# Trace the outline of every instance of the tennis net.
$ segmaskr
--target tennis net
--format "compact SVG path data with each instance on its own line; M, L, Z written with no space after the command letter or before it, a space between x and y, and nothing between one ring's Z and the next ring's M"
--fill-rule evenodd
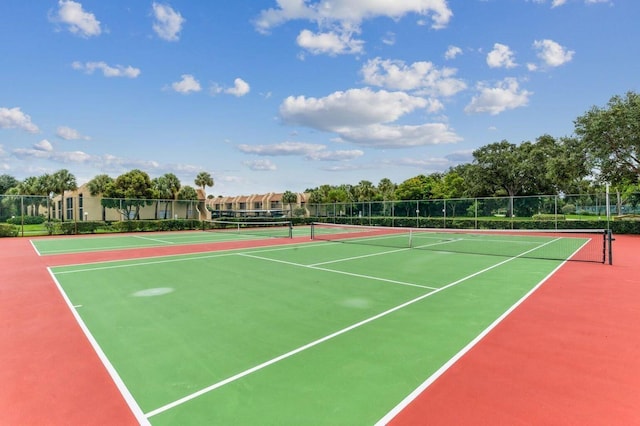
M292 238L292 221L264 221L260 220L254 221L241 221L219 220L210 220L203 223L203 230L217 232L236 233L251 236L282 238Z
M447 252L558 260L567 260L605 263L608 258L611 264L611 235L609 231L600 229L576 230L470 230L369 226L323 223L313 223L311 227L311 239L319 240L372 245L395 248L407 248Z

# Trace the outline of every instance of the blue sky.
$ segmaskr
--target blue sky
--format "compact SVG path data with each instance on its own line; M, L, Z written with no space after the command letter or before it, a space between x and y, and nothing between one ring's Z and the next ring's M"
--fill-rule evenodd
M81 184L104 172L114 177L137 167L155 177L171 172L190 186L199 171L209 171L216 182L209 194L228 195L306 190L323 184L355 184L364 179L376 184L384 177L398 183L419 174L429 174L471 160L474 148L505 139L516 144L546 134L559 137L572 135L573 120L595 105L604 107L611 96L640 90L640 2L633 0L222 0L213 1L79 0L1 0L0 13L0 172L20 179L68 168Z

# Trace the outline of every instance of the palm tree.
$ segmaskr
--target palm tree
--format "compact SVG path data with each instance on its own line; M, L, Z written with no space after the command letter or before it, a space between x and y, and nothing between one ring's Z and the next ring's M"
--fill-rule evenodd
M308 203L314 205L315 207L315 216L319 216L319 206L323 201L322 195L319 190L315 190L311 192L309 196Z
M62 221L64 221L65 217L64 211L65 207L65 202L64 195L65 191L70 190L72 191L77 189L77 184L75 176L66 169L62 169L52 174L53 186L55 188L54 192L61 195L62 207Z
M358 201L372 201L376 193L376 187L370 181L366 180L361 180L355 188L355 191L357 195Z
M214 185L214 181L210 174L207 172L203 171L199 173L198 174L194 181L195 185L201 188L204 194L205 188L206 187L213 187Z
M172 173L167 173L152 180L152 185L158 199L165 201L164 219L168 218L169 205L172 201L177 199L178 194L181 188L181 183L178 177ZM156 218L157 216L157 211L158 203L156 203Z
M94 196L102 195L105 191L108 185L113 184L114 180L109 176L105 174L101 174L96 176L87 183L87 186L91 195ZM106 222L106 207L104 203L100 203L102 204L102 220Z
M297 195L294 193L290 191L285 191L282 197L282 200L283 204L288 204L289 206L289 215L291 218L292 214L292 211L291 204L297 202Z
M191 206L193 205L193 201L198 201L198 194L194 188L187 185L181 188L177 195L178 200L183 200L189 204L189 208L186 208L185 219L189 219L189 214L191 210Z
M19 194L25 196L35 195L37 190L37 186L38 178L34 176L30 176L23 180L18 186ZM36 207L36 197L22 197L25 199L27 206L31 206L31 215L34 216L37 214L35 213ZM21 216L25 215L25 211L21 212Z

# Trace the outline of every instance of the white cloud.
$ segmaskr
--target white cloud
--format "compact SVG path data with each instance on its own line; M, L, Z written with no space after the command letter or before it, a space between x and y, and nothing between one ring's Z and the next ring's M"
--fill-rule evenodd
M316 55L321 54L326 54L333 56L340 54L353 54L362 52L364 43L362 40L352 39L352 32L343 31L337 32L333 31L321 33L314 33L306 29L301 31L296 40L298 45Z
M527 105L532 92L520 88L516 79L512 78L506 78L494 87L488 87L485 83L480 83L477 88L480 94L473 97L471 101L465 108L465 113L488 113L492 115L496 115L506 110L513 109Z
M311 160L324 161L342 161L355 159L360 157L364 155L364 151L355 149L356 150L347 150L325 151L319 151L310 153L307 158Z
M282 143L267 145L252 145L242 144L237 146L239 150L244 153L268 156L305 156L315 152L325 150L327 146L323 145L297 142L282 142Z
M33 145L34 149L47 152L52 152L53 150L53 146L48 140L44 139L43 140Z
M419 97L414 97L402 92L388 92L383 90L375 92L367 88L362 89L351 89L344 92L340 91L323 98L318 98L299 96L286 98L280 107L280 115L286 123L306 126L327 131L338 131L344 127L363 126L383 122L391 122L408 113L418 108L423 108L427 105L427 101Z
M171 88L175 91L182 94L188 94L192 92L198 92L202 90L199 82L192 75L188 74L183 74L180 81L171 84Z
M611 4L614 2L611 0L584 0L585 5L586 4ZM554 8L561 6L567 3L568 0L551 0L551 7ZM536 3L543 4L547 2L547 0L530 0Z
M124 66L120 65L110 66L104 62L91 62L83 63L76 61L72 63L73 69L79 70L91 74L97 70L101 70L105 77L118 77L137 78L141 73L140 69L129 66Z
M265 156L301 156L308 160L329 161L339 161L350 160L364 155L364 152L360 150L345 150L329 151L325 145L296 142L282 142L282 143L267 145L250 145L242 144L237 147L243 153Z
M226 89L225 93L233 95L237 97L241 97L249 93L250 89L249 84L239 77L234 80L234 87Z
M343 139L363 146L368 146L378 148L403 148L460 142L463 139L459 136L444 123L429 123L420 125L401 125L393 126L377 124L367 126L344 129L339 133Z
M18 158L26 159L30 159L34 158L39 159L45 159L60 163L76 163L83 164L91 162L96 162L97 158L91 155L81 151L61 152L55 152L48 141L44 140L37 144L31 149L26 149L20 148L12 150L12 154Z
M83 135L75 129L65 126L61 126L57 128L56 135L61 138L67 140L90 140L90 137Z
M337 23L341 25L357 25L365 20L380 17L386 17L396 20L408 14L413 13L423 16L430 16L432 21L432 28L438 29L443 28L448 24L453 14L447 4L446 0L406 0L402 1L330 0L309 1L305 0L277 0L278 8L264 9L254 23L259 32L267 32L272 28L288 21L301 19L316 22L321 25L329 25Z
M445 53L445 59L449 60L453 59L459 55L463 53L462 49L456 46L450 45Z
M370 60L364 64L361 70L366 84L392 89L415 91L434 96L452 96L466 88L466 83L454 77L457 72L456 68L436 68L433 63L422 61L407 65L401 60L383 60L379 57Z
M18 128L26 131L30 133L38 133L39 131L38 127L31 122L31 117L21 111L20 107L8 108L0 107L0 128L6 129L13 128Z
M543 40L538 40L534 41L533 47L538 51L537 55L544 63L546 65L550 67L557 67L571 61L575 52L569 50L552 40L547 39Z
M277 166L274 163L267 159L263 159L261 160L245 161L243 164L252 170L257 171L273 171L277 170Z
M83 37L87 37L100 35L102 31L101 29L100 22L96 19L94 14L84 11L81 3L70 0L60 0L58 3L58 9L56 14L50 17L51 21L68 25L68 28L71 33L79 35Z
M434 123L397 126L388 124L417 109L434 107L432 103L420 97L411 96L403 92L388 92L383 90L376 92L364 87L364 89L352 89L345 92L336 92L324 98L289 97L281 104L280 115L285 123L305 126L324 131L335 132L343 140L366 146L395 148L400 147L408 147L442 143L453 143L462 139L444 123Z
M500 43L495 43L492 51L488 53L486 60L487 64L492 68L512 68L517 66L517 65L514 59L514 54L508 46Z
M153 29L158 36L163 39L169 41L177 41L179 38L179 34L182 29L183 25L186 21L179 12L176 12L172 7L154 2L152 6L155 20L153 24Z

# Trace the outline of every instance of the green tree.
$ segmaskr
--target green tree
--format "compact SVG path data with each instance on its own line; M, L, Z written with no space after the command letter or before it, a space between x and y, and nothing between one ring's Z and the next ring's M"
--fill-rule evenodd
M315 216L319 216L319 211L320 207L319 205L323 203L323 198L321 193L320 190L313 190L311 191L306 191L310 193L309 194L308 202L309 204L314 206L315 212Z
M382 178L379 182L377 188L377 193L381 196L383 201L387 201L395 199L395 192L397 185L392 182L389 178Z
M190 212L192 214L194 201L198 201L198 196L197 192L193 187L189 186L183 186L179 191L177 195L178 200L179 200L183 203L188 205L185 210L186 211L185 215L185 219L190 219Z
M567 137L556 140L556 146L554 150L550 152L546 160L546 166L547 180L550 185L550 190L540 192L557 193L561 191L570 194L577 194L584 190L586 182L585 178L591 174L587 154L584 148L582 141L576 138Z
M61 203L63 211L61 215L62 222L65 220L65 211L66 207L64 195L65 191L69 190L72 191L77 189L77 184L75 176L66 169L61 169L52 174L53 187L55 188L53 192L61 196Z
M20 182L15 178L7 174L2 174L4 175L0 175L0 195L5 194L6 194L8 190L12 188L17 186Z
M297 202L297 195L291 191L288 190L283 193L282 200L283 204L287 204L289 206L288 211L289 209L289 215L291 218L292 214L292 209L291 205Z
M637 182L640 172L640 95L630 91L624 96L613 96L604 108L594 106L588 111L574 121L576 135L583 141L586 151L593 166L599 171L601 180L606 182L619 183L631 180Z
M358 201L372 201L377 193L377 188L373 184L373 183L367 180L361 180L354 188L355 193Z
M139 219L139 211L142 206L149 205L153 203L154 192L150 178L148 174L138 169L134 169L117 177L114 182L108 185L103 194L106 198L107 207L114 208L118 210L127 220L134 219Z
M105 192L108 186L113 184L114 180L109 175L105 174L101 174L96 176L87 183L87 187L89 191L92 196L102 196ZM102 213L102 220L106 222L106 204L104 198L101 199Z
M159 202L160 199L165 201L164 219L168 219L169 204L178 197L178 194L181 188L181 183L178 177L172 173L168 173L152 180L152 185L155 192L155 196L159 199L156 204L156 219L158 216L157 211Z
M198 174L194 181L195 185L202 189L203 193L205 192L205 187L213 187L214 185L214 181L212 177L208 172L203 171L199 173Z
M403 200L423 200L431 198L433 184L433 180L422 174L408 179L399 184L395 191L396 199Z

